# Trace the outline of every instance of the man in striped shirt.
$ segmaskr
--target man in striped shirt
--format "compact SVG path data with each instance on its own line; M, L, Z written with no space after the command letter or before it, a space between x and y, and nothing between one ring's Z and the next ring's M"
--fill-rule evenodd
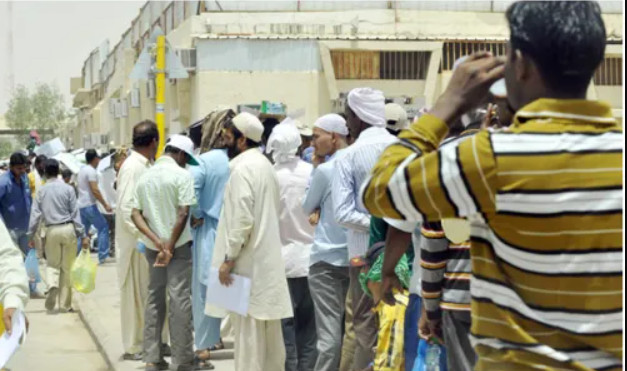
M622 370L622 130L613 117L607 104L585 100L587 87L604 54L606 34L598 3L590 2L543 1L514 3L507 12L511 36L506 61L483 52L473 55L455 71L449 85L432 110L400 135L401 143L387 147L364 186L363 201L373 215L402 219L426 219L431 221L454 217L468 217L471 222L472 296L472 340L478 355L476 370L533 370L539 368L557 370ZM509 105L517 113L509 131L493 132L483 131L460 143L451 143L436 149L457 117L484 99L491 84L505 75Z

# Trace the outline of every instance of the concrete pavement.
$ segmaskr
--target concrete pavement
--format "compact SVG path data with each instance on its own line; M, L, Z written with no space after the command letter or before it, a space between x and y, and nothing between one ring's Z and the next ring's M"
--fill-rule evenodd
M102 353L110 369L117 371L135 371L144 369L144 363L140 362L122 361L123 348L121 340L120 301L117 277L116 263L108 263L98 267L95 290L89 294L75 293L75 306L80 309L80 315ZM217 371L234 371L232 342L226 342L227 349L212 354L212 363Z
M37 299L29 302L25 311L30 324L30 330L27 336L26 341L9 361L6 367L12 371L83 371L87 370L94 371L107 371L109 368L77 313L63 313L48 315L44 307L44 299Z

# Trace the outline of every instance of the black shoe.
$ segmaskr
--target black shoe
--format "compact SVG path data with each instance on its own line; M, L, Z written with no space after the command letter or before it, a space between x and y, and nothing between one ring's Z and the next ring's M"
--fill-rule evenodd
M133 353L135 354L125 353L123 354L122 359L128 361L141 361L143 358L143 353L139 352L141 353Z

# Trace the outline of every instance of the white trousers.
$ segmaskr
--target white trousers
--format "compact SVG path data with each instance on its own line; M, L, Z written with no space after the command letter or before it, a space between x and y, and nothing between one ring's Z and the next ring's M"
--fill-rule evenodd
M234 349L235 353L235 371L284 371L286 355L280 320L271 320L269 321L257 320L249 316L245 317L232 313L230 314L235 335Z

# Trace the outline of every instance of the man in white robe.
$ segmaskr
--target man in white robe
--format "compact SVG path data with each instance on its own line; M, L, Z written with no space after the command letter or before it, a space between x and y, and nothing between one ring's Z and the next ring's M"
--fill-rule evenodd
M159 137L156 125L150 121L143 121L135 126L133 130L133 149L130 155L124 162L118 174L117 187L116 229L115 233L116 245L118 249L118 258L117 265L121 299L120 308L121 312L122 338L124 349L123 359L138 361L142 360L145 305L148 291L149 274L147 261L145 257L137 248L137 242L140 233L131 219L132 207L132 201L137 182L155 157L158 147Z
M225 190L224 202L220 218L212 262L212 266L220 270L219 278L221 283L228 286L232 283L231 272L251 279L251 292L247 316L231 313L235 335L235 367L237 371L284 371L286 356L280 319L291 318L293 314L281 251L279 227L279 187L276 175L270 162L259 150L264 127L256 117L248 113L241 113L226 124L223 136L231 163L231 174ZM210 305L206 308L208 315L224 317L225 311Z

